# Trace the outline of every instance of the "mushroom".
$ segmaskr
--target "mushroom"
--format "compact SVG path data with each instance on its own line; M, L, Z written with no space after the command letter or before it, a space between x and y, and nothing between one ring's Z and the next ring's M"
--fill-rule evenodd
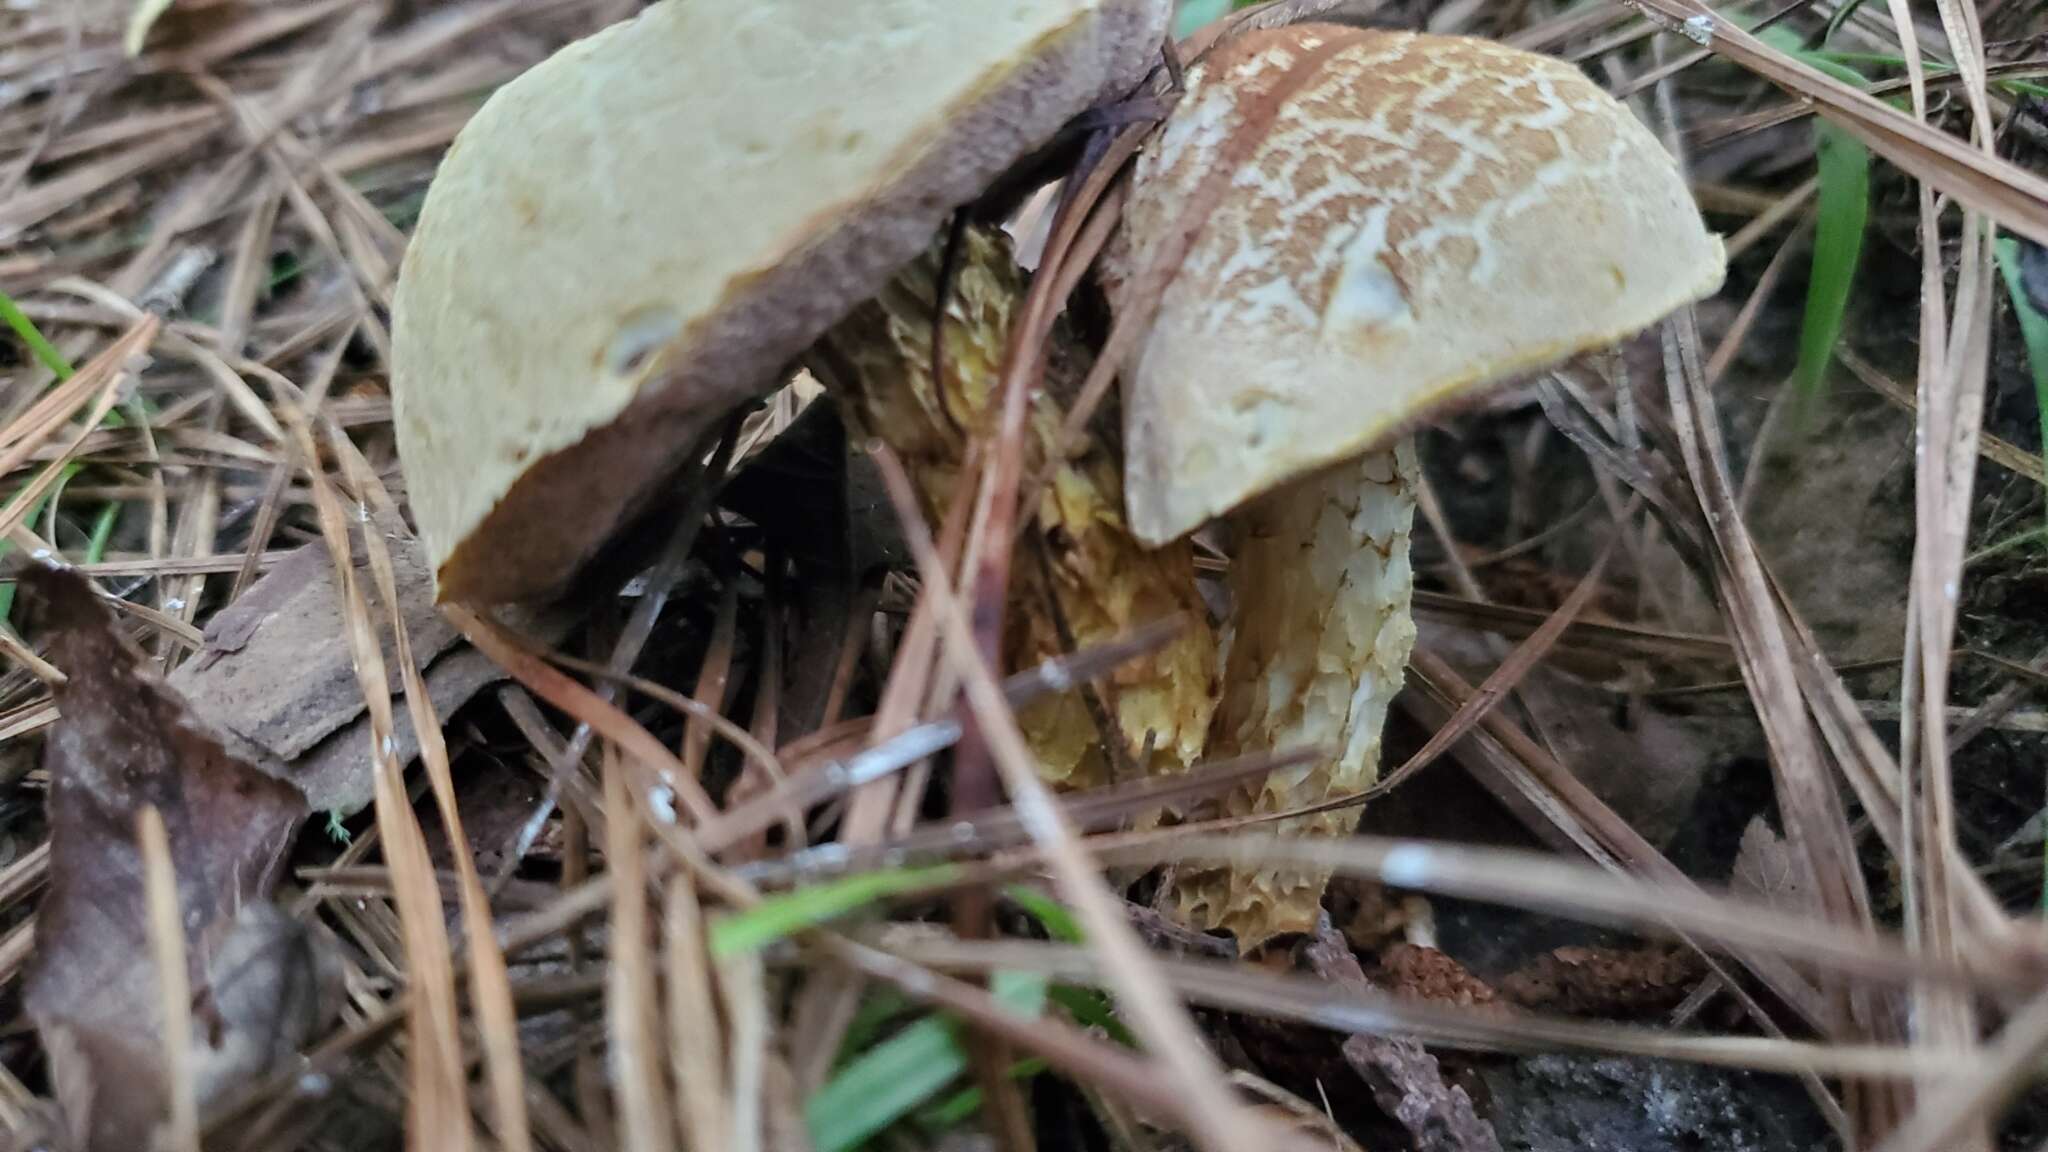
M1625 338L1721 285L1723 248L1705 228L1676 163L1629 111L1564 62L1474 39L1305 24L1228 39L1187 72L1184 97L1139 162L1108 277L1126 316L1142 305L1127 297L1165 246L1200 229L1124 369L1128 522L1141 541L1161 545L1221 517L1234 537L1223 687L1210 754L1288 747L1324 748L1329 758L1278 773L1228 803L1233 813L1286 811L1361 792L1376 780L1382 725L1413 645L1409 535L1419 474L1409 429L1481 390ZM1232 929L1245 947L1312 926L1327 877L1279 869L1180 871L1175 908L1191 924ZM1263 133L1203 221L1198 190L1246 132ZM1292 834L1345 835L1357 825L1356 807L1288 820Z
M1152 550L1140 545L1125 524L1122 468L1113 435L1088 437L1079 453L1062 455L1035 507L1026 510L1038 529L1021 541L1010 594L1004 661L1014 671L1074 649L1105 643L1140 625L1175 616L1185 625L1163 648L1123 664L1102 680L1099 720L1081 695L1071 692L1045 697L1019 710L1019 722L1046 782L1072 790L1114 783L1125 765L1147 776L1185 773L1201 758L1208 736L1218 680L1216 640L1196 581L1192 546L1183 539ZM1022 312L1028 281L1001 231L973 224L959 233L946 299L941 380L934 381L931 343L945 243L908 266L819 341L806 359L844 400L854 421L903 457L931 520L942 523L953 501L975 489L961 477L971 440L993 438L999 414L999 379L1014 320ZM1046 347L1046 387L1033 398L1025 439L1027 475L1040 476L1059 439L1063 416L1094 359L1077 334L1058 322Z
M944 0L748 0L744 3L666 0L560 52L497 92L458 137L430 189L401 274L394 309L393 414L409 497L444 599L505 602L551 593L676 471L701 433L735 404L779 382L778 370L928 244L945 218L1083 110L1135 87L1158 57L1169 0L1010 0L991 6Z

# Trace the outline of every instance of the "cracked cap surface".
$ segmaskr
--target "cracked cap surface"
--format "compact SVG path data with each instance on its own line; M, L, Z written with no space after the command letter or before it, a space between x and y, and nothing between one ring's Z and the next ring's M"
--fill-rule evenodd
M1177 538L1261 492L1383 444L1427 415L1487 385L1621 340L1720 287L1725 261L1672 158L1637 118L1568 63L1480 40L1310 24L1247 34L1227 42L1188 72L1186 92L1164 129L1140 158L1110 279L1130 283L1184 219L1185 205L1243 120L1264 101L1283 100L1270 132L1232 181L1161 300L1155 322L1125 371L1128 511L1134 532L1149 544Z

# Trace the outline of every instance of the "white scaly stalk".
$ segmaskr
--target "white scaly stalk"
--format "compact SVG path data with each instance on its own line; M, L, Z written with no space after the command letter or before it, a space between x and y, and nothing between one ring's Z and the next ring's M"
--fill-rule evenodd
M1225 643L1225 674L1212 755L1226 756L1267 749L1321 748L1330 756L1271 774L1261 785L1232 794L1225 805L1229 815L1286 811L1365 791L1378 779L1382 730L1393 698L1400 688L1414 638L1410 537L1419 480L1413 442L1403 439L1394 449L1367 454L1255 500L1227 518L1236 541L1229 581L1235 611ZM1175 884L1181 918L1232 930L1247 949L1277 932L1313 924L1328 875L1291 870L1183 870ZM1362 808L1353 807L1289 820L1281 826L1288 834L1338 836L1355 830Z

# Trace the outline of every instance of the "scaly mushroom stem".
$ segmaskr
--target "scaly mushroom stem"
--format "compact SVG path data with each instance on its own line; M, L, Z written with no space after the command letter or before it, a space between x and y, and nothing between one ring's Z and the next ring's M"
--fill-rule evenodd
M1229 815L1285 811L1363 792L1378 779L1382 730L1412 649L1410 537L1418 480L1413 443L1405 438L1390 450L1372 452L1287 485L1248 504L1227 518L1235 539L1229 582L1234 606L1225 639L1225 678L1212 755L1316 746L1331 757L1271 774L1261 785L1233 794L1225 804ZM1222 868L1180 872L1174 897L1183 920L1203 927L1230 929L1247 951L1279 933L1313 930L1328 875L1276 869ZM1355 807L1288 820L1280 828L1291 835L1344 836L1355 830L1361 810Z
M1068 649L1100 643L1142 624L1177 614L1189 625L1171 645L1124 666L1107 679L1102 701L1126 761L1153 775L1183 772L1202 757L1215 705L1217 646L1196 587L1191 546L1184 540L1154 551L1138 544L1125 526L1121 460L1114 444L1098 436L1054 473L1035 510L1038 531L1033 542L1046 561L1021 552L1012 579L1011 619L1005 632L1006 663L1017 670ZM853 422L883 439L903 458L933 519L940 519L957 494L972 491L960 473L970 438L991 436L999 414L996 390L1013 317L1022 304L1027 283L1000 234L970 227L964 235L948 297L942 382L934 386L930 340L941 253L937 248L896 276L884 291L829 332L818 350L821 376L846 391ZM1063 787L1084 788L1112 782L1117 763L1080 694L1068 693L1027 706L1018 717L1047 781ZM1027 430L1026 475L1040 475L1064 413L1054 397L1072 391L1088 368L1087 350L1064 327L1055 329L1045 392L1035 400Z

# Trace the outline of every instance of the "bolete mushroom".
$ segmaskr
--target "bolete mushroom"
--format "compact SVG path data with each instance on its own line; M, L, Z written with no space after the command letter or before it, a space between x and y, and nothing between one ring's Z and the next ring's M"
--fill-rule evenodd
M1222 516L1234 537L1223 693L1210 749L1215 756L1276 747L1323 747L1331 758L1275 774L1230 804L1235 813L1284 811L1363 791L1376 779L1382 725L1413 645L1409 535L1417 476L1411 427L1480 390L1629 336L1720 286L1725 258L1704 226L1676 163L1630 112L1565 62L1477 40L1312 24L1246 34L1225 42L1187 72L1184 97L1139 162L1110 279L1128 293L1163 246L1200 229L1124 373L1129 524L1141 540L1162 544ZM1190 923L1232 929L1245 947L1312 926L1326 877L1271 869L1182 871L1177 878L1176 910ZM1263 132L1205 220L1190 219L1198 188L1246 132ZM1297 834L1343 835L1356 826L1356 808L1291 821Z
M400 278L394 309L394 417L410 502L435 567L440 598L500 602L550 593L675 471L701 432L738 402L778 382L778 370L929 243L945 217L1085 109L1131 89L1159 57L1169 0L888 0L662 0L633 19L566 48L497 92L458 137L430 190Z

